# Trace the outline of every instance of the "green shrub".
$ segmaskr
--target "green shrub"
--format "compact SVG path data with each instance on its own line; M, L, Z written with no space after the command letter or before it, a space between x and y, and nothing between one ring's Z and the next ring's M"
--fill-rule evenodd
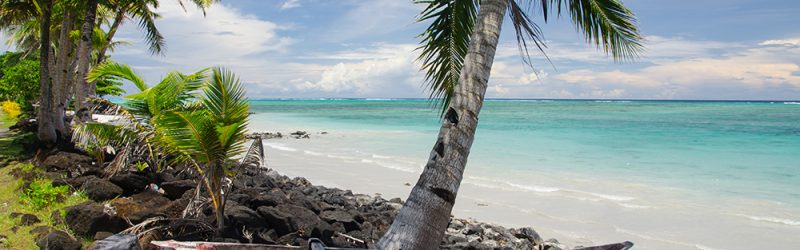
M64 199L69 191L69 187L65 186L53 187L50 181L44 180L38 180L31 182L29 187L25 189L20 199L25 203L32 206L37 210L48 207Z

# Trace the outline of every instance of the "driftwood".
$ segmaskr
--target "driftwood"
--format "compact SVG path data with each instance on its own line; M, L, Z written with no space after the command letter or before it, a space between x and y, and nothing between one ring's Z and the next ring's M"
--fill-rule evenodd
M180 242L172 240L166 241L153 241L149 244L153 249L164 250L236 250L240 249L247 250L275 250L298 249L325 250L323 249L337 250L346 248L333 248L325 247L319 239L311 238L306 246L291 246L275 245L253 244L231 243L205 242Z
M633 243L629 241L625 241L625 242L609 244L605 245L598 246L582 247L575 248L574 250L627 250L633 247Z

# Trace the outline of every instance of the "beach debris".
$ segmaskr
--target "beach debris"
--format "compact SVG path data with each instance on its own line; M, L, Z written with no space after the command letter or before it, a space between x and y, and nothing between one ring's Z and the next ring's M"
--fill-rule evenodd
M609 244L597 246L585 247L577 247L572 250L627 250L633 247L633 243L629 241L625 241L625 242Z

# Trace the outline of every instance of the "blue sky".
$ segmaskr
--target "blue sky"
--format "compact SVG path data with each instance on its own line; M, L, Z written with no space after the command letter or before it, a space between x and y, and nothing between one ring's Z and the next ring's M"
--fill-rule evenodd
M169 70L188 72L211 66L227 66L239 75L251 98L312 98L333 97L410 98L427 96L414 49L419 41L414 37L426 27L426 23L415 23L415 18L424 6L413 4L411 0L224 0L209 10L207 16L192 8L185 11L172 1L163 1L158 11L163 15L157 24L167 40L167 49L164 55L151 56L142 44L142 37L132 22L127 23L118 37L132 43L113 52L113 59L131 65L151 82L158 80ZM637 62L619 64L585 42L566 18L545 23L537 17L544 31L552 64L540 59L534 60L535 71L521 63L510 26L504 27L487 94L488 98L599 98L668 99L800 99L800 1L732 0L627 0L626 4L637 14L647 50Z

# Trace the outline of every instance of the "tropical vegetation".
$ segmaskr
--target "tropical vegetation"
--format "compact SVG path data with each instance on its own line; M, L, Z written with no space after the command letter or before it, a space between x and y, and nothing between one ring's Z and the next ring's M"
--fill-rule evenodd
M421 59L433 97L442 97L443 118L441 128L422 174L390 228L378 244L379 249L425 249L437 247L447 227L450 214L453 208L477 127L478 117L483 103L503 21L507 14L513 25L525 62L530 63L528 47L533 46L543 53L545 45L539 25L530 17L539 14L546 23L550 15L568 15L579 32L583 33L587 41L601 48L616 60L633 59L642 49L641 36L635 23L635 15L618 0L419 0L418 3L427 4L419 20L432 20L431 24L421 35Z
M159 170L166 167L184 164L194 167L204 178L204 186L209 193L210 200L216 215L216 219L219 231L224 225L224 210L223 179L230 171L230 167L238 164L237 156L245 151L243 147L249 111L243 88L232 72L215 67L208 76L208 68L189 75L171 71L164 79L154 86L149 86L127 65L108 62L94 69L89 75L88 80L109 77L129 81L139 88L140 92L126 97L125 108L116 109L124 119L116 124L89 122L78 125L75 130L76 145L90 152L96 152L99 163L105 151L118 152L114 160L106 169L113 173L130 166L142 166L154 170Z

